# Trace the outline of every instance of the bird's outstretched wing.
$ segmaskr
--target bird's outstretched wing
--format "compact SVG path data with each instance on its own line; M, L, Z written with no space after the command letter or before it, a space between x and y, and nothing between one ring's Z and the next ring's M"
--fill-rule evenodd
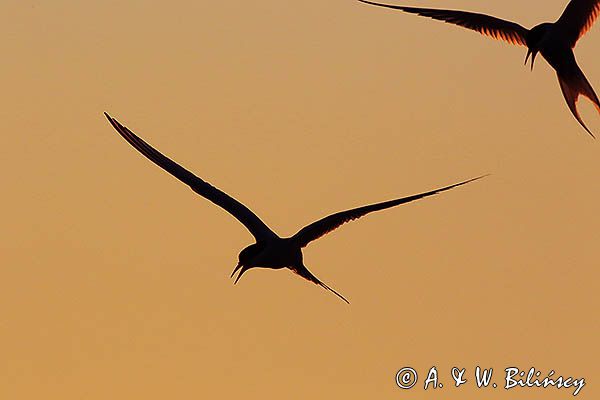
M374 204L340 212L330 215L303 228L291 238L302 247L304 247L313 241L336 229L345 223L359 218L373 212L382 210L399 205L437 194L482 178L485 176L481 176L463 182L452 185L427 192L407 197Z
M383 7L400 10L405 12L419 15L442 21L476 31L484 35L516 45L527 46L526 41L526 35L528 30L519 24L487 15L462 11L410 7L385 4L373 2L365 0L357 0L363 3Z
M249 209L237 200L211 185L165 156L155 149L109 115L104 113L110 123L125 140L146 157L153 162L186 184L190 186L192 190L224 209L240 221L251 233L255 237L257 241L277 237L275 233Z
M302 267L289 267L293 272L306 279L316 284L333 293L348 304L350 303L346 298L336 291L321 281L317 278L305 267L301 266Z
M567 40L571 47L575 47L578 40L589 31L600 14L600 0L572 0L567 6L560 18L556 21L556 26L562 30L564 36Z

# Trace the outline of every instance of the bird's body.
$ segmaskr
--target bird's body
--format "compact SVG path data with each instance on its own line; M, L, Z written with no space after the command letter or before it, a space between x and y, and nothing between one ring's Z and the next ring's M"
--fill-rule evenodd
M538 43L533 45L538 48L540 53L553 68L559 73L564 73L573 69L573 67L577 67L577 64L573 50L568 44L568 43L556 29L553 24L547 23L538 26L544 31Z
M256 242L246 247L239 253L237 265L231 275L232 277L239 271L235 284L245 272L250 268L288 269L308 280L332 292L347 302L345 298L315 277L305 266L303 260L302 248L306 246L311 242L337 228L345 223L363 216L369 213L385 209L433 195L473 181L480 177L438 189L407 197L369 205L335 213L306 226L289 238L282 238L275 233L257 216L249 209L237 200L211 185L165 156L159 152L113 118L105 113L108 120L122 137L147 158L189 186L194 191L227 211L240 221L250 232L254 237Z
M410 7L385 4L364 0L357 0L363 3L376 6L394 9L454 24L509 43L529 47L525 63L531 55L531 69L533 69L536 54L540 53L549 64L555 69L563 95L572 114L581 125L590 135L594 136L582 120L577 110L576 103L580 95L587 97L596 107L600 114L600 101L591 85L577 64L573 50L577 42L591 27L600 14L600 0L571 0L560 18L554 23L546 22L529 29L515 23L487 15L463 11Z
M276 238L266 240L253 244L246 248L250 248L249 252L243 256L242 264L248 266L248 268L263 268L278 269L303 266L303 257L301 249L291 238Z

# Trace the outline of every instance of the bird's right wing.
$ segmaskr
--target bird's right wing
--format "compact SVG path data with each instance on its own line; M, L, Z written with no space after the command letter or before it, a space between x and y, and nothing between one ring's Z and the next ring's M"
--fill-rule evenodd
M303 228L292 237L299 246L304 247L313 241L336 229L345 223L359 218L372 212L382 210L402 204L410 202L426 197L434 195L485 177L481 176L466 181L445 187L403 198L388 201L365 206L332 214Z
M556 25L560 28L567 39L571 47L575 47L578 40L589 31L600 14L600 0L571 0L563 13L556 23Z
M373 2L365 0L357 0L363 3L383 7L400 10L405 12L419 15L442 21L476 31L484 35L516 45L527 46L526 41L526 35L528 30L519 24L483 14L461 11L410 7L385 4Z
M237 200L211 185L165 156L155 149L109 115L104 113L110 123L125 140L146 157L153 162L186 184L190 186L192 190L224 209L240 221L251 233L255 237L257 241L265 239L277 237L275 233L257 216L249 209Z

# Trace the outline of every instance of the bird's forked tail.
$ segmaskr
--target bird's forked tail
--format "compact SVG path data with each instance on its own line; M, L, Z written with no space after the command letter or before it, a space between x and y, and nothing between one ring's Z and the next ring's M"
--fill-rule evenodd
M593 137L595 137L585 124L582 119L577 109L577 105L576 104L581 94L591 100L600 114L600 102L594 90L579 67L577 67L568 73L557 72L557 75L562 92L569 108L573 115L585 130Z
M335 290L330 287L321 281L308 270L304 265L300 264L301 265L293 266L289 267L293 272L310 281L333 293L349 305L349 301L343 296Z

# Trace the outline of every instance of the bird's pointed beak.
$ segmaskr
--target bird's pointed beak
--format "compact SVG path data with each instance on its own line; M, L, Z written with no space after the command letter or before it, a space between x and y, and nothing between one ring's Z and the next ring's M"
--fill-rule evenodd
M533 72L534 66L534 64L538 51L530 49L528 49L528 52L524 64L527 65L528 60L531 55L531 69Z
M234 286L236 284L244 273L246 271L250 268L240 263L238 263L231 276L232 278L238 270L240 270L239 274L235 280L234 282Z
M235 274L242 266L241 262L238 262L238 263L232 273L230 277L231 279Z
M534 63L537 55L538 53L536 50L535 53L534 51L532 55L531 66L531 71L533 71L534 67Z

